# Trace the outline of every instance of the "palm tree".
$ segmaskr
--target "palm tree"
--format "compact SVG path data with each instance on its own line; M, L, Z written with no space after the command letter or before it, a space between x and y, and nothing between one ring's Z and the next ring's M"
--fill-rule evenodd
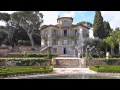
M120 31L116 31L115 35L117 40L116 40L119 45L119 55L120 53Z
M116 37L114 36L110 36L106 38L105 41L106 43L110 45L111 49L111 54L113 55L114 54L114 50L116 42Z

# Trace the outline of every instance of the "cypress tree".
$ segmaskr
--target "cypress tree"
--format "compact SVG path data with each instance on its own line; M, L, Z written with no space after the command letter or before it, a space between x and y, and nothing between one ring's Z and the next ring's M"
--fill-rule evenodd
M105 21L103 22L104 24L105 36L106 37L108 37L112 30L110 26L109 22Z
M105 37L105 33L103 21L103 17L101 16L101 12L100 11L96 11L95 14L93 27L93 31L94 37L99 37L97 38L103 39Z

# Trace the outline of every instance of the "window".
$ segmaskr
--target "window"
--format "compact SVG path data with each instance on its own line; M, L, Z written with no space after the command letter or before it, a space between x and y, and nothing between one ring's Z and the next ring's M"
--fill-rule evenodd
M64 22L63 20L63 26L69 26L70 24L71 23L65 20Z
M64 36L67 36L67 30L64 30Z
M52 32L52 36L57 36L57 30L53 30Z
M45 37L49 36L48 35L48 31L46 29L45 33Z
M75 39L75 45L77 45L77 39Z
M75 28L75 36L77 36L78 32L77 28L76 30Z
M68 53L67 52L66 48L64 48L64 54Z
M89 35L89 33L85 30L83 30L83 37L88 37Z
M63 43L65 45L67 45L67 40L64 40Z
M53 39L52 45L58 45L58 41L55 39Z

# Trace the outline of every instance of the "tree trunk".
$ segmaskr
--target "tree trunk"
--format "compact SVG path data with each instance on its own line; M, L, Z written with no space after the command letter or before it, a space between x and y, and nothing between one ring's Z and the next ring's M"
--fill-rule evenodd
M111 47L111 55L115 54L114 53L114 48Z
M107 53L108 48L106 44L105 51Z
M34 41L32 35L33 34L28 34L32 47L33 48L35 48Z

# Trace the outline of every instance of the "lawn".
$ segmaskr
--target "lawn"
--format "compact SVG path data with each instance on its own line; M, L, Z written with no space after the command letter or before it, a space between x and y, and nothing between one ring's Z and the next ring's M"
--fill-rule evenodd
M6 67L2 66L4 67L0 67L0 76L7 77L5 76L16 75L20 74L18 75L22 74L26 74L39 73L46 73L54 71L53 70L53 66L46 66L42 67L38 66L8 66Z
M94 71L99 72L112 73L120 73L120 66L118 65L107 65L105 66L90 66L89 68Z

